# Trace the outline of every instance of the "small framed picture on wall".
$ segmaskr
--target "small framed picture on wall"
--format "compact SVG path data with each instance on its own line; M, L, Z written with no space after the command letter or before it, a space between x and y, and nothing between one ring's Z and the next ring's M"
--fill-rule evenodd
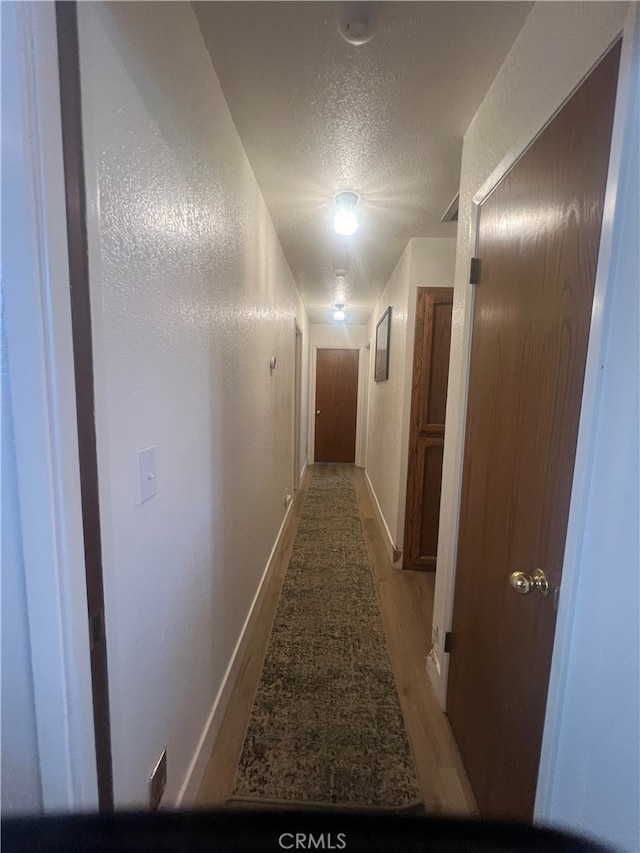
M392 307L389 306L377 324L376 329L375 354L374 381L378 382L387 380L389 375L389 351L391 324L391 317Z

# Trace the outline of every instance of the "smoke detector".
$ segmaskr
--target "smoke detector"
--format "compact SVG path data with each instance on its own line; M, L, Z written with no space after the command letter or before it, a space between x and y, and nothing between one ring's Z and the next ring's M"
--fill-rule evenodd
M372 4L359 2L361 3L348 3L338 21L338 30L341 36L349 43L353 45L358 46L365 44L372 38L374 27L374 16L371 9Z

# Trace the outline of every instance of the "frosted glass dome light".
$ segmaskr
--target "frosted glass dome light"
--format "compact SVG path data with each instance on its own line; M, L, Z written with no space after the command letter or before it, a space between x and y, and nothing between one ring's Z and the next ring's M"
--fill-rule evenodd
M336 194L335 201L336 208L333 217L333 225L336 232L343 236L350 236L355 233L359 225L359 220L355 209L360 197L355 193L350 191L346 191Z
M336 321L342 321L345 319L344 304L336 304L333 316Z
M358 221L354 211L341 209L341 210L336 211L333 222L335 231L339 234L345 236L350 236L355 233L358 227Z

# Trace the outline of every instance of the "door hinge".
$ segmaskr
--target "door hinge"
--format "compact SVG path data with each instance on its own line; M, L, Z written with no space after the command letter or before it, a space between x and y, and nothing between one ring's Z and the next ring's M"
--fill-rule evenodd
M479 284L480 272L480 259L476 257L472 257L470 267L470 284L476 285Z
M104 623L103 610L98 608L89 618L90 649L92 650L104 640Z
M444 645L444 653L450 653L451 651L452 631L445 632Z

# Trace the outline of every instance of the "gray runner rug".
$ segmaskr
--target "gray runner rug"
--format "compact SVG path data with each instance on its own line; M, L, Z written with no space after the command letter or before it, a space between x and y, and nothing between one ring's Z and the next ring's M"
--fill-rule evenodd
M230 800L386 808L400 809L419 805L421 796L389 658L353 484L349 477L312 477L285 578Z

